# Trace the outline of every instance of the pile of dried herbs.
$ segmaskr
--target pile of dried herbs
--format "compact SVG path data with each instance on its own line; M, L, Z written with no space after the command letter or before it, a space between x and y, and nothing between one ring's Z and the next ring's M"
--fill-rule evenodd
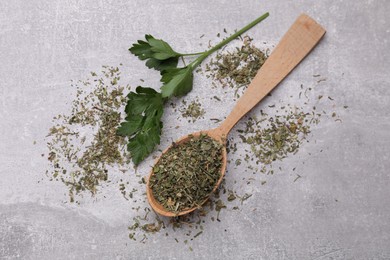
M150 178L149 185L152 190L154 198L169 211L176 213L190 208L199 207L202 203L210 194L221 175L222 157L222 144L211 138L206 135L201 135L198 137L192 137L186 142L172 146L167 152L163 154L158 162L153 169L153 173Z
M183 118L187 118L188 120L188 122L192 122L193 123L200 118L204 116L205 112L205 111L202 107L200 102L197 100L195 100L191 101L187 106L187 103L184 99L183 102L182 100L184 106L186 106L178 111L180 111Z
M108 166L115 165L128 167L130 161L125 147L126 143L125 138L116 134L116 129L123 119L120 112L126 102L124 91L128 91L128 87L119 86L120 72L118 67L104 66L100 76L93 71L91 74L92 79L78 82L72 87L76 87L77 94L72 103L71 113L67 114L59 114L53 118L54 126L49 129L47 146L49 150L48 158L51 163L51 169L46 172L54 180L59 180L68 186L69 190L70 201L73 202L75 195L85 191L95 194L100 185L108 180Z
M243 43L241 47L236 47L234 51L230 51L220 52L206 65L205 70L214 81L212 85L221 84L223 87L228 86L237 90L244 87L248 86L258 71L265 62L269 55L252 44L252 38L247 36L243 38Z
M313 118L310 113L304 113L297 108L289 110L286 110L287 114L281 114L273 116L268 116L266 113L262 112L260 118L250 117L245 123L245 128L237 130L240 134L239 135L243 142L250 145L252 152L257 159L256 164L271 164L273 161L285 159L289 154L296 154L298 151L300 146L310 131L310 124L320 119L317 118Z

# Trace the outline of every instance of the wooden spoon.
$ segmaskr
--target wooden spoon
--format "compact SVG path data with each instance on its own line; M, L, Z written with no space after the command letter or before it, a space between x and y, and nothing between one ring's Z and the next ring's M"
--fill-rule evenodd
M226 137L235 124L258 103L275 87L286 77L315 46L320 40L326 31L314 20L305 14L301 14L283 37L250 84L231 112L218 128L192 133L191 136L198 136L201 134L206 134L224 144L223 153L223 164L221 170L221 175L213 190L213 193L217 189L221 182L225 173L227 161L227 154L225 144ZM152 208L160 215L171 217L187 214L198 208L196 207L176 213L168 211L154 198L153 193L149 186L149 180L154 171L152 169L147 182L147 197ZM181 138L175 143L178 144L188 141L189 137L188 135ZM163 153L169 150L172 146L166 149ZM207 197L202 203L207 202ZM160 156L155 163L159 162Z

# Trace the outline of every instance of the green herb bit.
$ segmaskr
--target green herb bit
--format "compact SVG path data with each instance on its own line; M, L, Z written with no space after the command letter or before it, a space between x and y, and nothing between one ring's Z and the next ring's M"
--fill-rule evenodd
M232 192L230 193L229 194L227 199L229 202L235 200L236 198L235 194Z

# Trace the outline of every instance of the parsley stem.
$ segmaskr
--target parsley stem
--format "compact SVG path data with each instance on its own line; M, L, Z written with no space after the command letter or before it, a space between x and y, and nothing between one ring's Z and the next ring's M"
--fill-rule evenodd
M222 41L210 49L206 51L189 65L190 67L191 65L193 69L196 67L205 59L211 54L222 47L230 42L256 25L265 19L269 16L269 13L267 12L250 23L238 31Z
M190 56L201 55L205 53L206 52L197 52L197 53L183 54L179 54L182 56Z

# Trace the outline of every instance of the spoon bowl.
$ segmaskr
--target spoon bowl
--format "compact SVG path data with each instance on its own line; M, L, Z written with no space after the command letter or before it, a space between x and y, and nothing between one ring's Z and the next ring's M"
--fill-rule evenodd
M231 112L218 128L196 132L178 139L174 145L179 145L188 141L191 137L205 134L223 144L222 153L222 164L220 176L212 191L214 193L221 183L226 171L227 162L226 139L230 131L239 120L255 106L274 88L297 66L316 45L321 39L326 32L315 20L302 13L286 33L269 57L258 72L245 92L239 100ZM196 207L177 212L173 212L169 211L155 199L149 184L150 177L154 174L152 168L147 181L147 197L151 206L158 214L169 217L173 217L187 214L197 209ZM163 154L167 152L173 145L164 150ZM205 198L201 205L205 203L209 198ZM161 158L160 156L155 162L156 165Z
M175 146L182 144L188 141L193 137L198 137L203 134L205 134L222 144L222 165L220 171L220 176L216 184L211 193L215 192L221 183L225 174L226 170L227 162L227 152L225 144L225 137L221 133L218 128L217 129L213 129L205 131L200 131L184 136L180 138L175 142ZM197 209L196 207L182 211L178 213L171 212L166 209L154 198L152 190L149 184L150 177L154 174L152 169L149 175L147 182L147 187L146 192L149 203L156 212L161 215L169 217L173 217L187 214ZM165 153L174 146L172 144L161 153L163 154ZM161 157L157 158L154 164L155 165L160 161ZM208 199L207 197L201 204L201 205L205 203Z

